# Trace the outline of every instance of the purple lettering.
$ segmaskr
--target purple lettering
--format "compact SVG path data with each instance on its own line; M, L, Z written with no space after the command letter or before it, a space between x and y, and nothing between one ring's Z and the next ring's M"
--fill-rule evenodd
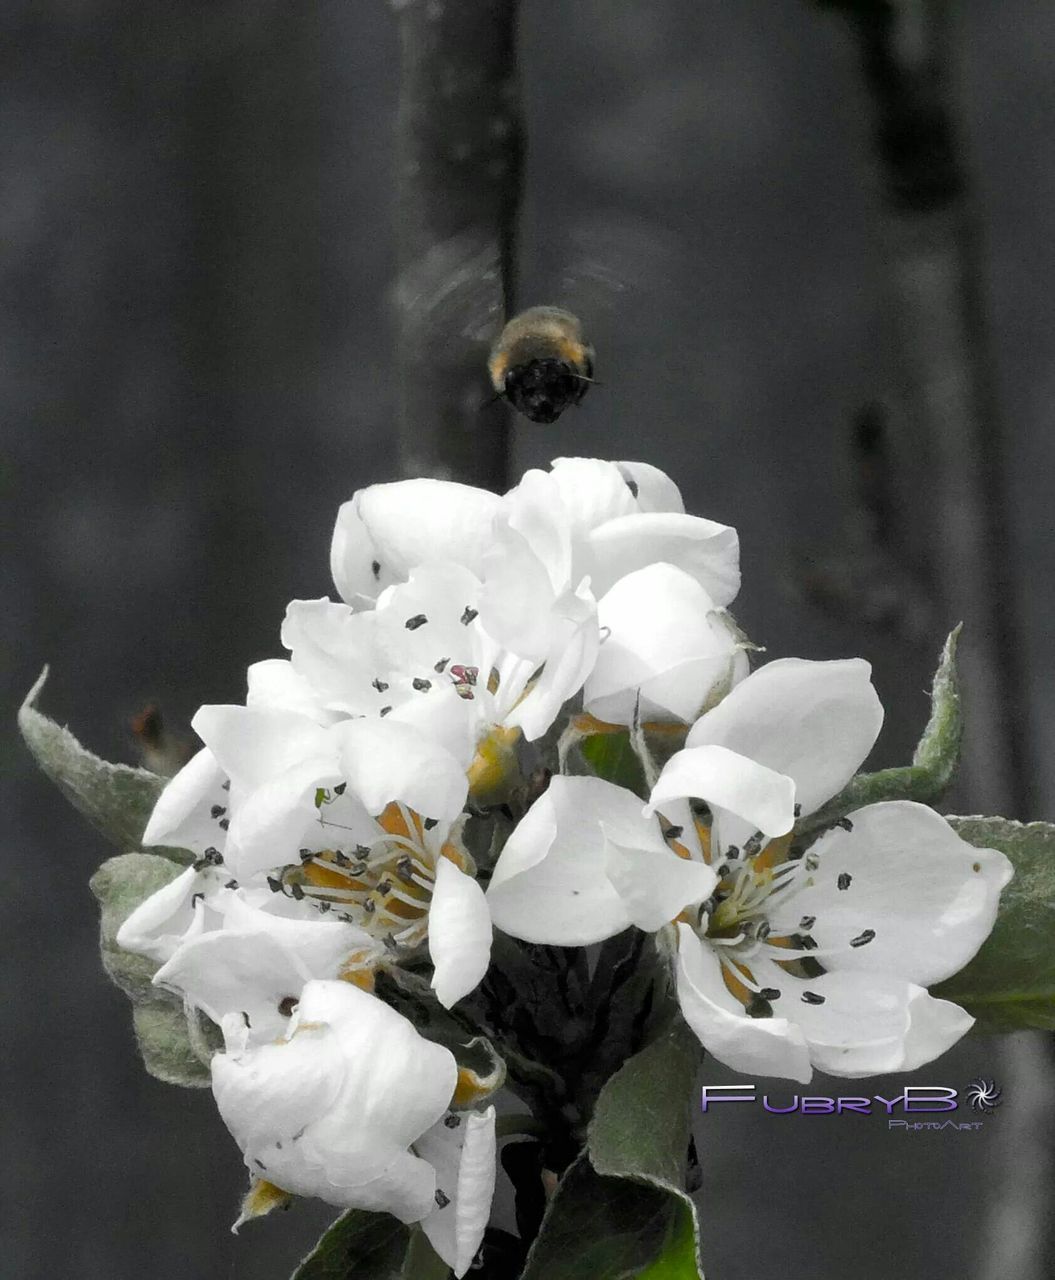
M871 1114L871 1100L866 1098L850 1097L840 1097L837 1101L837 1113L852 1112L867 1115Z
M723 1102L750 1102L755 1100L755 1085L743 1085L715 1086L703 1086L701 1092L702 1112L707 1113L710 1103ZM737 1091L744 1096L728 1096Z
M830 1097L818 1096L816 1097L803 1097L801 1101L801 1110L803 1114L830 1114L835 1112L835 1100Z
M880 1095L874 1095L876 1100L884 1105L889 1116L892 1112L893 1108L899 1103L903 1101L903 1095L899 1095L895 1098L891 1100L886 1099Z
M764 1095L763 1100L763 1105L765 1110L773 1114L788 1114L797 1111L799 1100L798 1095L794 1095L791 1106L782 1108L770 1105L769 1095Z
M957 1109L957 1091L951 1088L932 1086L906 1086L904 1094L904 1111L909 1112L923 1112L948 1111Z

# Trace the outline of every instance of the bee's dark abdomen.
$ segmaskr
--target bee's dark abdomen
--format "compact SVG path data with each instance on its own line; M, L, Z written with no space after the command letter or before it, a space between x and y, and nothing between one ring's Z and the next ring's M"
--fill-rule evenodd
M567 362L554 358L540 358L510 368L505 378L503 394L517 410L533 422L553 423L566 408L581 401L589 385L589 381L577 373Z

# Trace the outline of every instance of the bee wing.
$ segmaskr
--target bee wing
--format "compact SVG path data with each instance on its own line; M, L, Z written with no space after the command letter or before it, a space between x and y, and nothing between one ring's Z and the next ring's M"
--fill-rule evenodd
M423 332L440 340L456 334L473 341L490 343L501 329L503 321L502 286L498 248L493 242L483 243L476 236L456 236L434 247L400 273L394 285L394 301L403 323L419 334Z
M607 328L619 316L648 303L650 298L658 298L664 282L673 281L678 254L673 235L656 225L619 214L601 212L580 219L569 228L562 241L552 242L539 255L540 296L571 311L581 319L588 337L595 322Z

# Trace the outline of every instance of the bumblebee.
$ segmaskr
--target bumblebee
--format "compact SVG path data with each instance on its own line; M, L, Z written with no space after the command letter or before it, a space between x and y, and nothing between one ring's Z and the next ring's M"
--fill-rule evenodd
M580 322L574 315L558 307L540 306L523 311L507 323L492 348L488 368L496 395L504 398L532 422L549 424L554 422L567 407L581 402L593 378L594 350L584 339Z

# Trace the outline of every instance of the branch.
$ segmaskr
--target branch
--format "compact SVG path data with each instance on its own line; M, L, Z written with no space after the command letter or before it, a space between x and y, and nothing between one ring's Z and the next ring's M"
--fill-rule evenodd
M398 122L398 166L397 409L400 462L405 474L450 478L499 490L507 486L510 423L505 404L495 403L486 374L487 339L501 324L511 305L516 216L521 186L522 128L519 112L515 41L518 0L396 0L400 28L402 81Z

